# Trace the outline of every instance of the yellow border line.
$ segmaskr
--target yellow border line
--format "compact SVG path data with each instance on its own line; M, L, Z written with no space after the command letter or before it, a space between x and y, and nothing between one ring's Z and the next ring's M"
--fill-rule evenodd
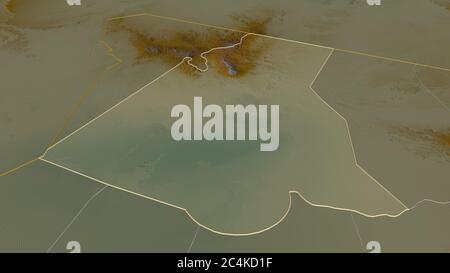
M400 59L387 57L371 54L356 51L352 50L343 49L335 48L335 51L337 51L350 54L358 55L367 57L381 59L386 61L397 62L405 64L420 66L427 68L444 71L450 72L450 69L432 65L418 63L404 60Z
M187 209L142 194L116 186L95 178L58 164L41 157L40 160L54 166L65 170L69 172L83 177L93 181L115 189L124 192L171 207L185 212L190 219L199 226L211 232L222 235L239 237L260 234L273 228L282 222L290 212L292 204L292 194L296 194L305 202L311 206L320 208L324 208L347 212L355 213L370 218L377 218L381 217L396 218L409 211L415 208L424 202L428 202L440 205L446 205L450 204L450 201L446 202L441 202L430 199L424 199L418 202L413 207L406 208L397 214L382 214L370 215L351 209L343 208L327 205L315 204L307 199L299 192L295 190L288 191L289 197L289 202L287 210L281 218L275 223L268 227L258 231L249 233L229 233L216 231L202 224L191 215Z
M185 57L181 62L176 65L154 79L153 80L129 95L125 98L114 105L102 113L86 123L85 124L66 136L53 144L47 148L41 157L44 157L48 151L57 145L64 141L84 128L114 109L123 103L127 101L137 94L139 93L147 87L149 86L169 73L177 68L185 62L189 57Z
M351 145L355 165L371 179L376 183L386 192L398 202L405 208L407 208L407 206L388 190L362 167L358 164L358 162L351 135L351 133L347 119L343 116L337 111L329 104L314 90L313 86L317 79L319 75L328 62L329 58L330 59L334 52L334 50L332 50L328 56L317 74L311 83L309 87L318 98L330 109L342 119L345 123L345 125L347 130L347 134Z
M9 170L2 173L0 173L0 177L6 176L15 172L21 169L22 168L27 166L33 163L38 160L39 160L39 157L28 161L20 165L15 167L15 168Z
M99 81L104 75L105 72L123 63L123 61L113 53L113 48L107 43L103 40L99 41L104 45L107 50L107 55L113 57L117 62L109 66L105 69L98 73L87 89L84 91L72 110L68 114L65 119L63 125L57 132L49 146L53 146L58 140L69 125L71 123L83 104L86 100L88 98L93 94Z
M64 119L62 127L58 130L52 139L52 140L49 144L49 146L51 146L58 141L58 139L63 133L67 128L69 125L73 120L85 101L92 95L98 83L103 76L104 70L96 75L94 79L89 85L87 89L83 92L81 96L78 100L77 102L69 112Z
M106 47L107 51L107 55L113 57L116 61L117 62L107 67L106 70L110 70L119 65L123 63L123 60L116 55L115 56L113 48L108 44L108 43L103 40L99 41Z
M179 22L202 26L212 28L229 31L238 32L246 34L253 34L259 36L283 41L303 44L322 48L333 49L340 52L374 58L380 59L388 61L397 62L407 64L420 66L428 68L450 72L450 68L446 68L432 65L418 63L395 58L388 57L367 53L352 50L336 48L312 43L303 42L296 40L290 39L267 35L255 33L248 32L231 28L219 26L188 20L168 16L164 16L146 12L144 13L134 14L122 16L112 17L107 19L107 21L111 21L129 18L147 16Z
M293 42L288 40L279 38L274 38L270 36L248 33L240 31L242 33L246 33L241 38L239 43L230 46L214 48L200 54L200 55L205 61L206 68L202 69L192 64L192 58L186 57L178 64L138 90L98 116L48 148L41 157L41 159L47 162L83 176L106 185L112 186L112 185L94 178L70 169L63 166L44 159L47 152L54 147L107 113L112 110L138 93L173 70L186 61L190 65L202 72L208 71L208 59L204 56L214 50L230 48L234 47L242 43L244 38L250 35L254 35L267 38L271 38L283 41ZM347 120L325 101L312 87L321 72L326 65L328 61L336 49L313 45L314 46L330 50L329 54L323 63L309 86L310 90L326 105L340 117L345 122L350 143L356 166L377 184L405 209L398 214L387 214L369 215L355 210L315 204L310 202L297 191L289 191L290 194L295 192L304 200L311 205L319 207L320 206L342 210L350 211L368 217L377 217L381 216L396 217L400 215L409 208L388 190L364 169L357 163L357 159L353 144L349 127ZM114 188L119 189L153 200L185 211L192 220L200 226L213 232L225 235L234 235L238 236L243 235L251 235L263 232L279 224L287 215L290 209L290 204L288 209L281 219L271 226L255 233L242 234L222 233L211 229L201 224L197 221L189 214L188 210L160 200L136 193L119 187ZM130 17L142 16L143 15L134 15L125 17ZM108 51L112 52L112 48L108 46ZM296 43L305 44L305 43L295 41ZM124 17L114 18L115 19L119 19Z
M266 228L256 232L239 234L235 233L230 233L220 232L207 227L199 222L191 215L187 209L169 203L152 197L119 187L87 175L51 161L44 158L48 151L75 134L101 117L111 111L137 94L175 69L186 61L190 61L190 57L185 57L181 62L144 86L133 93L100 115L90 121L53 145L47 149L40 159L43 161L84 177L111 187L120 190L154 201L182 210L198 225L212 232L223 235L236 236L244 236L258 234L273 228L284 220L289 212L291 207L291 193L297 193L304 201L313 206L319 207L330 208L338 210L354 212L367 217L378 217L383 216L392 217L396 217L396 214L381 214L371 215L356 210L324 205L313 204L297 191L289 191L289 205L284 215L274 224ZM329 54L324 60L315 76L309 86L310 88L319 99L340 117L343 119L346 125L348 134L356 166L390 195L404 207L404 210L397 215L399 215L409 208L405 205L375 179L371 176L362 168L357 164L356 157L348 125L346 119L337 112L318 95L312 88L312 86L333 54L333 50L330 50ZM252 34L247 34L243 36L247 36Z
M283 221L290 211L292 201L291 194L298 194L305 202L314 207L326 208L356 213L369 218L384 217L396 218L408 211L413 209L423 202L431 202L437 204L445 205L450 204L450 202L441 202L430 199L424 199L418 202L413 206L409 208L405 205L360 166L358 165L348 125L347 120L319 96L312 86L334 51L337 51L398 62L446 71L450 71L450 69L435 66L427 65L391 58L385 57L349 50L338 49L287 39L265 35L255 33L251 33L232 29L204 24L175 18L146 13L142 14L125 16L112 18L108 20L114 20L145 15L165 19L205 26L220 29L240 32L245 34L241 39L240 43L227 47L221 47L215 48L203 53L202 56L206 61L206 66L208 61L203 55L217 49L233 47L241 43L244 37L251 34L262 37L270 38L278 40L303 44L332 50L322 65L319 71L310 85L310 89L332 110L345 121L355 159L355 164L366 174L402 205L405 209L397 214L383 214L371 215L360 212L356 210L312 203L297 191L289 191L289 205L287 210L283 216L274 224L269 227L259 231L250 233L240 234L218 232L207 227L196 221L189 212L185 209L160 200L156 199L115 186L76 171L50 161L43 158L48 151L55 146L75 133L110 111L142 90L146 87L170 72L187 60L188 63L201 71L204 71L191 64L189 57L184 58L180 63L151 82L129 96L114 106L59 141L54 143L45 151L43 155L27 162L5 173L0 175L0 177L9 174L38 160L40 160L55 166L116 189L160 203L185 211L188 216L199 226L214 233L231 236L247 236L261 233L271 229ZM103 41L101 42L108 48L108 55L112 56L117 62L106 69L108 70L122 63L122 60L112 53L113 49ZM87 96L83 94L81 101ZM77 105L81 105L80 101Z
M212 28L243 33L246 34L251 34L262 37L270 38L283 41L296 43L308 45L317 47L330 49L341 52L346 53L359 55L374 58L390 61L397 62L429 68L439 70L450 72L450 69L436 66L423 64L392 58L375 55L356 51L336 48L329 47L316 44L308 43L290 39L283 38L279 37L247 32L240 30L208 24L166 16L158 15L150 13L140 13L138 14L130 15L114 17L108 18L107 21L110 21L135 17L146 16L186 23L207 27ZM100 41L106 46L108 51L108 55L113 57L116 61L116 63L108 67L107 66L107 70L114 68L116 66L121 64L123 62L120 58L113 54L113 49L104 40ZM0 177L4 176L13 172L29 164L29 161L13 169L4 172L0 174ZM48 149L43 153L45 154Z
M44 154L48 149L48 147L52 147L58 140L58 139L74 118L76 114L79 110L86 99L93 93L98 82L102 77L105 72L112 69L121 64L123 61L113 53L113 48L103 40L100 42L106 47L107 51L107 55L113 57L117 62L107 67L102 71L97 74L93 81L90 82L88 87L82 94L78 101L70 112L66 114L62 127L58 129L45 151ZM6 176L15 172L31 164L40 158L37 157L6 171L0 173L0 177Z

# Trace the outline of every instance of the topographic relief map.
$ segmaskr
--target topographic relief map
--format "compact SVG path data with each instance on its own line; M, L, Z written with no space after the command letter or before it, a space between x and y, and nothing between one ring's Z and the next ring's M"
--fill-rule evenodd
M163 0L0 0L0 248L0 252L66 253L73 252L218 253L400 252L450 252L450 0L263 0L259 1Z

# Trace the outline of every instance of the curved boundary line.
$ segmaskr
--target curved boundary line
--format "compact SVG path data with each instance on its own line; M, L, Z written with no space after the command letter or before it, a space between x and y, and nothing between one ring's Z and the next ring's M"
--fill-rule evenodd
M404 213L416 207L423 202L430 202L443 205L450 204L450 202L441 202L429 199L424 199L418 202L409 208L405 205L368 173L358 164L348 124L346 119L320 97L316 91L312 87L321 72L335 51L331 50L326 59L325 59L318 72L309 86L316 96L340 117L345 122L356 166L361 170L404 207L403 210L396 214L390 214L386 213L371 215L352 209L344 208L328 205L316 204L308 200L297 190L289 190L289 202L287 210L278 221L268 227L255 232L247 233L230 233L217 231L202 224L191 215L187 209L169 203L155 198L116 186L74 170L53 162L44 158L45 154L52 148L94 121L132 97L153 83L166 75L187 61L187 63L200 71L205 72L208 70L207 59L203 56L215 50L226 48L231 48L240 44L246 36L251 34L247 33L241 38L239 43L226 47L220 47L211 49L201 54L202 58L205 59L206 68L202 69L190 63L192 59L191 57L186 57L178 64L138 90L130 95L122 101L117 104L66 137L62 139L51 147L49 147L43 155L39 159L47 163L73 173L84 177L110 187L150 200L175 208L179 209L185 212L191 220L199 226L211 232L222 235L229 236L247 236L259 234L269 230L273 228L282 222L286 218L290 211L292 203L292 194L295 193L305 202L311 206L355 213L370 218L387 217L394 218L398 217Z
M253 34L262 37L274 39L283 41L303 44L317 47L321 48L332 49L345 53L359 55L367 57L380 59L395 62L420 66L428 68L450 72L450 68L446 68L432 65L418 63L410 61L394 58L376 55L374 54L366 53L353 50L336 48L317 44L309 43L291 39L284 38L262 34L246 32L246 31L231 28L227 27L219 26L182 19L174 17L159 15L151 13L145 12L144 13L134 14L122 16L111 17L106 20L111 21L129 18L145 16L185 23L228 31L238 32L246 34Z
M199 55L205 62L206 69L202 69L192 63L193 57L184 57L178 64L174 66L170 69L157 77L150 82L146 84L117 103L99 115L82 126L58 141L55 142L47 148L41 157L45 157L48 151L54 147L67 139L85 127L92 123L96 120L130 99L152 84L168 74L186 62L189 65L193 67L197 70L201 72L205 72L209 70L208 59L204 56L216 50L220 50L233 48L242 44L244 39L248 36L253 35L252 33L247 33L241 37L239 42L229 46L216 47L204 52ZM102 41L107 48L108 54L121 61L109 67L113 67L123 62L122 60L113 54L113 50L106 42Z
M204 229L217 234L227 236L234 236L238 237L256 235L272 229L283 221L288 215L292 206L292 194L296 194L305 202L309 205L314 207L323 208L353 213L369 218L376 218L383 217L396 218L409 211L414 209L422 203L428 202L440 205L446 205L450 204L450 201L445 202L441 202L430 199L424 199L418 202L411 207L406 208L397 214L383 214L369 215L353 209L342 208L328 205L316 204L306 199L298 190L292 190L288 191L289 197L289 202L286 211L280 219L270 226L255 232L247 233L227 233L214 230L202 224L191 215L187 209L142 194L116 186L95 178L58 164L41 157L39 160L72 173L117 190L121 191L149 200L174 208L181 210L186 213L189 218L196 224Z
M450 201L437 201L430 199L424 199L416 203L409 208L405 205L358 164L347 120L341 115L324 100L320 96L312 87L312 86L325 66L334 51L340 51L362 55L394 61L443 70L450 71L449 69L420 64L358 52L354 52L312 44L276 37L214 26L168 17L160 16L147 13L143 14L112 18L108 20L114 20L129 17L144 16L149 16L178 21L237 32L246 33L241 38L239 43L230 46L214 48L200 54L200 57L205 60L206 69L202 69L191 63L192 57L186 57L179 63L121 101L98 116L59 141L54 143L45 150L44 154L39 157L29 161L5 173L1 176L8 174L39 160L100 183L113 188L163 204L182 210L187 214L189 218L199 226L214 233L230 236L246 236L259 234L273 228L283 221L290 212L292 200L291 194L295 193L308 204L314 207L326 208L343 211L352 212L369 218L386 217L396 218L406 212L415 208L420 204L424 202L431 202L436 204L445 205L450 204ZM144 195L112 185L45 159L43 158L49 150L105 114L141 91L148 86L178 67L185 62L201 72L206 72L208 69L208 60L205 55L215 50L224 49L228 49L242 44L244 38L249 35L252 35L284 41L298 43L328 49L330 49L330 53L322 65L309 87L320 100L324 103L340 117L343 119L346 125L355 161L356 166L360 169L388 193L405 208L397 214L389 214L385 213L381 214L371 215L352 209L343 208L327 205L322 205L313 203L308 200L298 191L294 190L289 191L289 203L288 208L283 216L274 224L257 232L245 233L240 234L219 232L207 227L200 223L184 208ZM122 60L113 54L113 50L106 42L101 41L107 48L108 54L116 60L115 64L108 66L108 70L122 63Z
M329 55L325 59L312 81L309 87L313 92L320 100L323 103L343 120L345 123L346 128L351 147L355 165L359 169L372 180L376 183L404 208L408 207L401 201L391 192L387 189L377 180L371 175L362 167L358 163L354 145L352 140L351 133L348 122L345 117L344 117L322 98L312 87L333 54L335 49L331 49ZM205 60L205 64L206 68L202 69L191 63L192 57L187 57L188 59L187 63L195 68L201 72L206 72L209 70L208 63L208 59L204 56L215 50L234 48L233 47L243 44L243 39L249 36L254 34L251 33L247 33L242 36L239 43L234 44L230 46L213 48L207 51L200 54L200 57Z
M213 48L200 54L201 58L205 60L206 69L202 69L191 63L192 59L191 57L185 57L176 65L127 97L101 114L48 148L39 159L54 165L83 176L90 179L115 188L155 201L183 210L198 225L212 232L223 235L244 236L261 233L274 227L284 220L290 210L291 204L291 196L290 198L289 205L287 210L280 220L268 227L259 231L250 233L239 234L219 232L207 227L199 222L189 213L187 209L144 195L115 186L55 163L45 159L44 158L47 152L54 147L67 139L79 131L118 106L142 91L147 87L177 68L185 62L201 72L205 72L209 69L208 64L208 60L205 55L215 50L228 49L242 44L244 38L254 33L247 33L242 36L239 42L230 46ZM358 164L347 120L341 115L324 100L320 96L312 87L316 80L331 57L334 53L334 49L331 49L309 86L310 90L345 122L354 158L355 165L377 184L404 208L399 214L381 214L371 215L356 210L336 207L327 205L321 205L315 204L306 199L297 191L289 191L289 195L292 193L297 193L304 201L313 206L322 207L333 208L337 210L341 210L350 211L368 217L378 217L383 216L392 217L396 217L408 210L408 207L396 197ZM110 46L108 52L111 52L112 48Z
M187 60L187 64L193 67L200 72L202 72L203 73L208 71L209 69L209 65L208 67L209 60L204 56L214 51L219 50L229 49L242 45L244 39L248 36L252 35L252 33L246 33L245 35L241 36L240 41L236 43L229 46L226 46L216 47L204 52L203 52L199 55L204 61L205 69L202 69L192 63L193 58L191 57L186 57L185 59Z
M433 69L450 72L450 69L442 67L431 65L417 63L399 59L381 56L357 51L344 49L334 48L326 46L315 44L284 38L279 37L247 32L240 30L224 27L207 24L173 17L165 16L150 13L142 13L131 15L121 16L115 17L111 17L106 20L110 21L117 20L134 17L147 16L179 22L197 25L207 27L224 30L256 35L258 36L289 42L302 44L339 51L345 53L358 55L372 58L376 58L388 61L397 62L413 65L420 66ZM0 173L0 177L7 175L27 165L28 162L25 163L7 171ZM117 62L122 63L122 60L112 53L112 51L108 51L109 55L116 59ZM109 69L113 68L118 64L113 64L106 69ZM112 48L108 45L102 41L108 48L112 50ZM32 159L37 160L38 158ZM8 9L5 10L9 11Z
M111 111L121 104L125 102L134 96L139 93L147 87L177 68L181 65L186 61L190 65L201 72L205 72L209 70L208 64L208 60L205 56L213 51L223 49L227 49L235 47L242 44L245 37L252 35L252 33L247 33L241 37L239 42L235 44L229 46L223 47L216 47L204 52L200 54L201 58L205 60L205 64L206 68L202 69L191 63L193 57L184 57L181 62L176 65L175 66L159 76L121 101L98 116L79 128L73 132L47 148L47 149L42 156L44 158L48 151L57 145L64 141L95 121L99 118ZM328 56L324 60L318 71L309 86L309 87L319 99L340 117L345 122L350 143L352 151L354 157L355 165L386 192L403 207L406 208L408 207L396 197L379 182L359 165L357 162L356 156L347 120L341 115L324 100L317 93L312 87L319 75L322 71L333 54L334 50L330 49ZM113 48L109 48L110 53Z
M318 98L342 119L344 120L347 130L356 166L381 187L385 191L397 201L405 208L408 207L396 197L378 181L363 168L358 163L356 154L347 119L344 117L330 105L314 90L313 85L334 51L337 51L350 54L354 54L367 57L376 58L388 61L396 62L440 70L449 71L450 73L450 69L407 61L388 57L381 56L350 50L330 47L294 40L256 33L252 33L240 30L196 22L188 20L148 13L144 12L145 13L134 14L109 18L108 21L119 20L129 18L147 16L179 22L191 24L223 30L243 33L245 34L241 39L240 43L227 47L222 47L214 48L206 52L201 53L199 56L205 60L206 69L201 69L191 63L192 58L188 57L188 64L202 72L206 72L208 69L208 59L203 56L214 50L224 48L230 48L242 43L242 40L248 35L253 35L265 38L269 38L282 41L302 44L331 50L330 54L325 61L309 87Z

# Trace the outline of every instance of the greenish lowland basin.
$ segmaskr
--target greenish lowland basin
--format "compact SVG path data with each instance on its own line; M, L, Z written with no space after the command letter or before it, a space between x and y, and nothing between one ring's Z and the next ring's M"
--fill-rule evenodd
M289 190L300 191L311 202L358 210L367 214L398 213L403 209L402 205L362 170L356 166L353 152L345 121L320 99L309 87L330 53L329 49L278 41L258 37L271 48L259 59L252 73L241 78L223 78L212 69L196 77L187 76L176 69L150 85L134 96L51 149L44 158L108 183L187 209L193 218L201 224L214 230L227 233L250 233L269 227L282 218L289 206ZM193 96L202 96L204 104L272 104L280 105L280 145L278 150L273 152L259 152L259 142L178 142L171 140L170 127L174 120L170 116L172 106L179 104L193 105Z

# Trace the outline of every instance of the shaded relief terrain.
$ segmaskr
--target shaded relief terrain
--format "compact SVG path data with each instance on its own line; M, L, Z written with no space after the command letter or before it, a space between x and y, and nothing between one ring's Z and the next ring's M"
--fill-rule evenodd
M79 242L84 252L369 252L368 242L378 242L382 252L450 252L450 240L450 47L450 2L446 0L384 0L380 7L370 7L363 1L272 0L252 1L163 0L83 0L80 7L68 6L64 0L0 0L0 127L0 252L69 252L68 243ZM171 137L171 108L179 103L193 107L193 96L201 96L204 104L280 105L280 147L274 152L260 152L259 142L176 142Z

